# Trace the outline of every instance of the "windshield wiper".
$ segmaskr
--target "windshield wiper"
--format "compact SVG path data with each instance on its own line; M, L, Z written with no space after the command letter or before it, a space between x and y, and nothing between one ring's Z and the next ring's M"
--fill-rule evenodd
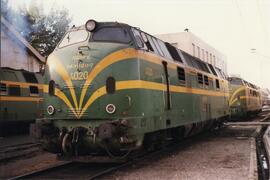
M68 42L70 42L70 38L69 33L67 37Z

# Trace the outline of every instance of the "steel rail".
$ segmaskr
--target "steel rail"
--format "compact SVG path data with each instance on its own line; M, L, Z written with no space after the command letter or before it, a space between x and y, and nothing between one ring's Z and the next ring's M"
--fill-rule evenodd
M124 168L136 163L138 163L143 160L160 155L165 154L163 153L168 152L183 146L183 143L186 144L193 141L196 136L197 135L190 137L182 140L174 144L170 143L161 149L149 152L145 152L141 154L126 162L119 164L114 164L108 167L109 168L101 167L99 169L95 167L91 170L92 167L87 170L86 174L83 174L87 177L81 179L99 179L106 175L122 168ZM22 175L11 178L12 179L24 179L34 177L34 178L39 176L38 175L51 172L55 170L56 172L53 172L57 174L57 169L61 174L60 170L63 168L67 165L69 165L73 164L75 169L76 169L76 164L70 161L69 162L65 162L62 164L53 166L40 170L32 172ZM224 124L227 125L237 125L237 123L240 125L250 124L263 125L270 125L270 122L261 122L265 120L270 117L268 116L262 119L258 122L231 122ZM80 177L76 177L79 178L80 180Z
M34 171L30 172L20 175L9 178L8 180L23 179L28 179L32 177L30 176L33 176L49 171L59 168L61 168L67 165L69 165L73 162L68 161L67 162L63 162L53 165L49 167L47 167Z
M268 121L267 121L270 117L270 113L266 114L268 115L264 115L264 117L260 117L262 118L257 120L258 121L246 121L242 122L244 121L236 122L227 122L223 124L226 126L231 126L229 125L240 126L257 126L270 125L270 122Z

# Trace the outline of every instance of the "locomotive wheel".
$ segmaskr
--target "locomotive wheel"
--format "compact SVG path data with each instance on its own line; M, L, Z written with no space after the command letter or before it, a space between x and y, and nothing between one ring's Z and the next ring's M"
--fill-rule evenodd
M120 159L127 158L131 152L133 150L129 150L121 151L119 147L113 147L113 141L111 141L107 139L103 141L103 147L108 155L112 158L116 159Z
M72 155L74 150L73 146L71 142L72 140L72 135L71 137L70 133L66 133L64 136L62 143L62 149L65 155L70 156Z

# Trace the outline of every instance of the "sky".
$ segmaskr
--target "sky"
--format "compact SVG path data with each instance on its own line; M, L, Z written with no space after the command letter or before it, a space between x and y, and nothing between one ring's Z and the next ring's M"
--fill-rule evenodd
M135 0L62 0L9 0L9 4L16 9L23 4L29 5L32 1L36 1L38 4L43 5L43 10L48 11L54 8L66 8L72 18L72 24L78 25L82 25L89 19L94 19L97 21L116 21L125 23L137 27L151 34L160 34L182 32L186 28L200 38L224 54L227 58L227 66L229 74L238 75L251 82L262 87L270 88L270 0Z

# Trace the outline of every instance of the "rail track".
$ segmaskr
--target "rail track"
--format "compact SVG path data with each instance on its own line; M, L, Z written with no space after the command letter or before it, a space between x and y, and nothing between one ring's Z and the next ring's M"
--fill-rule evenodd
M30 143L14 144L16 145L2 146L0 148L0 163L3 163L13 159L29 155L41 150L40 145L42 144L38 143L32 143L28 142Z
M40 170L31 172L26 174L10 178L13 180L14 179L88 179L86 180L98 179L112 172L120 169L126 167L130 166L135 163L161 154L176 148L176 147L181 145L178 143L173 145L164 147L163 149L157 150L155 151L142 153L142 154L135 158L123 163L87 163L69 162L71 161L66 162ZM191 139L187 139L183 141L189 142L190 141L191 143Z
M120 164L111 164L89 163L83 163L69 162L65 163L42 170L15 177L11 178L12 179L96 179L101 177L109 173L126 166L130 165L133 162L131 161L126 163Z
M10 178L11 179L86 179L88 180L101 178L108 174L120 169L131 166L131 165L147 159L152 158L159 156L183 146L183 142L186 145L192 143L193 139L192 138L188 138L178 143L171 143L161 149L153 151L141 153L135 158L123 163L84 163L72 162L68 161L61 164L45 168L41 170L35 171L22 175ZM199 135L198 138L202 138Z
M170 152L175 151L175 149L179 149L179 147L188 146L188 144L193 143L194 139L198 139L203 138L200 134L199 136L185 139L178 143L171 144L167 146L162 149L153 151L151 152L147 152L131 160L124 163L86 163L70 162L66 162L40 170L29 173L11 178L12 179L98 179L103 177L117 170L127 167L131 166L131 165L141 161L144 161L149 158L157 157L163 154ZM255 122L263 122L269 118L269 116L263 117L254 119Z

